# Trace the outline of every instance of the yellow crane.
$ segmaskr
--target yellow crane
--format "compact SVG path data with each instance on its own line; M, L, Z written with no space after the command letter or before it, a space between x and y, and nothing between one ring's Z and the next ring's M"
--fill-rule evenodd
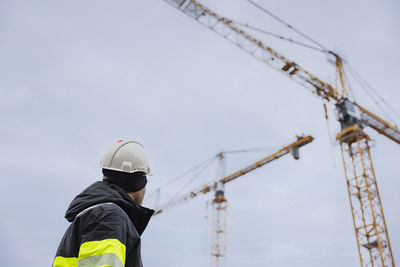
M312 74L293 61L288 59L260 40L254 37L229 19L222 16L211 10L196 0L164 0L164 1L239 47L253 56L289 77L318 96L323 100L335 104L338 117L341 127L341 132L337 134L337 139L340 143L344 167L358 250L361 266L395 266L387 229L369 148L368 142L370 138L363 130L366 126L371 128L400 145L400 130L396 127L349 99L350 88L347 84L341 57L331 52L336 58L337 85L333 86L323 81Z
M156 209L154 215L159 214L167 209L194 198L202 194L205 194L214 190L215 196L212 201L213 210L212 211L213 216L212 225L212 231L213 235L211 249L211 266L219 267L225 261L225 253L226 249L225 238L225 229L226 225L225 218L226 218L225 213L227 206L227 200L225 197L225 192L224 185L234 180L283 156L290 153L296 160L299 159L299 148L313 141L313 137L309 136L305 137L298 137L298 140L289 145L282 148L276 152L254 163L227 176L224 176L222 171L217 174L217 180L189 192L180 197L168 202L164 205ZM224 153L219 153L218 155L221 171L223 168L223 163Z

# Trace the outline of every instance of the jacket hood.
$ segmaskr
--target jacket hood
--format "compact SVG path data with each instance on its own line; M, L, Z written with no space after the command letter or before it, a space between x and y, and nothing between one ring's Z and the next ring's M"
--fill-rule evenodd
M105 182L98 181L91 185L75 197L69 206L64 217L70 222L72 222L80 212L88 208L97 204L109 202L114 203L124 210L134 225L139 235L141 235L145 229L150 219L154 212L154 210L146 208L136 204L125 191L116 185Z

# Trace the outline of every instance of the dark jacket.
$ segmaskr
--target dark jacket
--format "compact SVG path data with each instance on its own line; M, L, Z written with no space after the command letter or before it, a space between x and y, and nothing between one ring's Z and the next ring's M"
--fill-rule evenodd
M55 259L53 263L53 267L92 266L107 266L118 267L122 266L131 267L142 267L140 250L141 246L140 237L154 212L155 211L138 205L118 186L104 182L95 182L76 197L71 203L66 213L65 217L71 224L64 235L57 251Z

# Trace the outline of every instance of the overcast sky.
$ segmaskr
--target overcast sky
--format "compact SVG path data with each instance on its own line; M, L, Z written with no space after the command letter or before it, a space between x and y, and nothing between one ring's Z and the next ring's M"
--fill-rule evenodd
M339 146L333 141L340 128L334 117L333 106L329 106L330 122L325 122L321 100L280 73L270 68L159 0L138 1L134 0L108 1L0 0L0 166L2 173L0 212L0 256L3 266L50 266L60 240L69 223L64 218L65 211L73 197L101 177L99 162L104 152L111 143L121 138L140 140L148 151L154 176L149 178L148 192L222 150L263 147L263 153L229 155L226 159L227 172L232 172L294 141L296 134L311 134L316 140L300 150L301 160L295 161L288 155L225 186L229 204L227 226L227 266L358 266L359 261ZM399 111L400 93L399 89L400 5L396 0L378 1L315 1L274 1L258 0L257 2L340 54L371 83L386 100ZM209 266L210 219L206 220L206 203L212 196L207 194L153 218L142 238L143 263L147 267ZM395 260L400 263L400 217L399 172L400 146L371 130L366 130L373 140L372 155ZM305 41L243 0L209 0L203 2L222 15L290 37ZM257 35L272 47L323 80L333 83L334 69L325 55L261 35ZM353 87L358 102L384 118L389 120L354 82ZM189 176L161 191L160 202L166 201L188 181ZM188 186L187 191L215 177L216 168L214 163L195 182ZM154 208L157 199L148 197L143 205Z

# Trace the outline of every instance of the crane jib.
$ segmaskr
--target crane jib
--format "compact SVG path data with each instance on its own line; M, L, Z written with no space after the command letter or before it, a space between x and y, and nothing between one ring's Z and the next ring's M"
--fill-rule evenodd
M347 79L343 69L342 59L337 55L331 52L336 58L336 71L341 88L332 86L324 82L292 61L277 52L239 27L234 22L215 13L195 0L163 0L179 10L247 52L252 56L284 74L321 98L335 104L338 117L342 130L336 137L340 142L354 226L356 234L357 246L362 266L395 266L384 216L368 144L369 137L363 130L366 125L400 145L400 129L394 126L371 112L348 99L348 95L351 90L350 86L346 85ZM262 166L260 161L223 179L230 181L250 171ZM269 162L279 157L276 155L272 155L264 161ZM199 193L211 191L209 186L200 189ZM295 148L289 151L296 158ZM284 155L288 152L281 151ZM197 195L193 193L192 198ZM188 199L187 195L184 199Z
M298 140L289 145L282 148L275 153L268 156L256 162L225 177L216 180L195 190L190 191L179 198L174 199L168 202L164 205L156 209L154 216L162 212L166 209L177 205L178 204L194 198L201 194L205 194L211 191L215 183L221 182L225 184L238 178L279 158L291 152L291 149L295 148L299 148L307 144L312 142L314 138L311 136L304 137L298 137Z
M232 21L219 15L195 0L162 0L169 4L200 23L215 32L244 50L259 60L267 64L274 69L283 73L319 97L335 104L344 97L336 88L320 79L303 68L293 61L288 59L270 47L248 33L236 25L233 25ZM400 130L394 127L389 123L364 108L359 108L363 110L364 125L370 127L379 133L400 144Z

